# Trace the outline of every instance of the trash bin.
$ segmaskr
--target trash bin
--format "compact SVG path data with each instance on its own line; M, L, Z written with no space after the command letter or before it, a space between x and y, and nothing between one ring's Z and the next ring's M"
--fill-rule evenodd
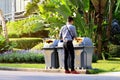
M81 45L83 46L83 52L81 54L81 67L85 69L91 69L92 68L91 63L92 65L92 56L94 52L94 47L91 39L87 37L84 37Z
M52 39L48 39L46 40L45 40L43 49L44 53L45 60L46 68L46 69L50 68L49 69L55 68L59 68L58 54L56 46L57 46L58 42L58 40Z
M73 40L73 43L75 55L75 61L74 65L76 69L78 68L79 70L82 66L80 65L82 64L81 61L82 61L81 58L81 54L83 51L83 45L81 45L82 43L83 38L78 38L77 42L76 40Z
M92 42L90 38L86 37L82 37L78 38L77 42L75 39L73 42L74 49L75 55L75 65L74 63L75 68L76 68L83 69L81 68L87 69L91 69L92 67L91 68L92 60L92 56L94 51L94 47ZM64 66L64 53L63 46L63 42L60 42L59 40L58 44L57 49L59 57L59 64L60 68L63 68ZM68 65L70 68L70 56L68 59Z
M60 69L64 68L64 53L63 46L63 42L62 42L59 40L57 48L59 60L59 68L62 68ZM70 66L69 62L70 64L69 60L70 61L68 58L68 65Z
M81 67L81 52L83 51L83 46L80 46L80 44L81 42L76 42L76 41L73 41L74 51L75 51L75 68L80 68ZM58 55L59 55L59 66L60 68L64 68L64 50L63 50L63 42L60 42L60 41L58 42L57 51L58 51ZM68 58L68 66L70 68L70 57ZM70 56L70 55L69 55Z

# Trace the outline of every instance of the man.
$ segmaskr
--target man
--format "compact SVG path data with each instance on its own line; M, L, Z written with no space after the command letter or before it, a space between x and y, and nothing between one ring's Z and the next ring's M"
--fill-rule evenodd
M75 27L72 25L74 21L72 17L68 17L67 24L65 25L61 28L59 36L60 38L63 42L64 54L64 63L65 73L68 73L79 74L76 70L75 72L74 65L74 59L75 57L73 43L72 42L74 38L75 40L77 36ZM69 71L68 64L68 58L70 54L70 59L71 71Z

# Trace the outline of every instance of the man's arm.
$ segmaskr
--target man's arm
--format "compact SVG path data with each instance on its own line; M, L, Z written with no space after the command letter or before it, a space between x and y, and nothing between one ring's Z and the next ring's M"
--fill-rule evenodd
M74 37L74 38L78 38L77 37L76 29L73 25L72 29L72 33Z

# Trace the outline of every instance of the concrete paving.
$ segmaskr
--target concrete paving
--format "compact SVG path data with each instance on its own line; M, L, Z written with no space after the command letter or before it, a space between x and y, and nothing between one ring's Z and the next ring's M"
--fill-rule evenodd
M58 73L52 73L48 72L50 73L46 72L35 72L35 71L33 72L27 71L28 72L24 71L6 71L0 70L0 80L120 80L120 72L113 72L109 73L97 74L93 75L87 74L72 74Z

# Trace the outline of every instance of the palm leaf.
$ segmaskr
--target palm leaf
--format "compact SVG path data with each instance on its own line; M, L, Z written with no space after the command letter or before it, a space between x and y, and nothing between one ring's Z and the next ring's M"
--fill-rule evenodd
M120 0L117 0L115 12L116 13L120 7Z
M60 5L60 7L57 7L59 8L55 10L65 18L63 19L67 19L68 16L71 16L72 13L69 7L65 5Z

